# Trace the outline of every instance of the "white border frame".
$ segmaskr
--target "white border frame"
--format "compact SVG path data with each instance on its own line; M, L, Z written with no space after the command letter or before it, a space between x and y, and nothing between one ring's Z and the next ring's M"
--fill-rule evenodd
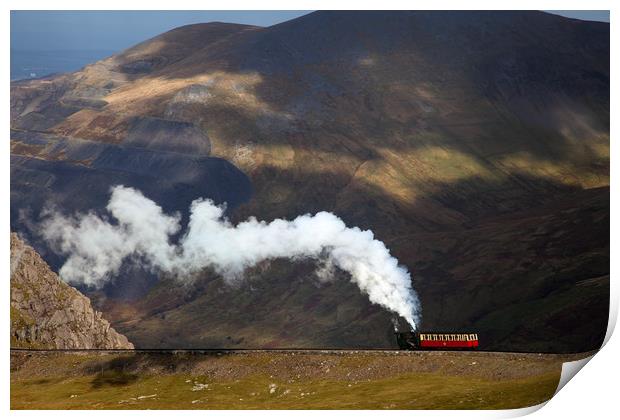
M612 116L618 95L617 73L618 67L618 31L614 24L616 12L613 1L593 0L587 1L565 0L530 0L497 2L474 0L467 1L443 0L410 2L402 1L377 2L359 1L312 1L302 0L294 2L279 0L262 1L252 0L226 2L224 8L220 2L178 0L172 1L153 0L148 2L110 0L103 2L87 2L72 0L58 0L53 2L37 0L25 1L8 0L3 3L5 10L1 16L5 58L2 73L5 83L3 89L4 132L9 133L9 65L10 10L173 10L273 10L366 9L426 10L447 9L459 10L472 9L509 10L611 10L611 108ZM392 417L410 416L418 418L443 418L449 415L456 417L473 419L514 417L527 414L547 405L544 409L535 413L534 418L549 418L576 419L601 417L606 418L615 411L617 394L615 390L620 369L616 354L620 355L618 339L610 339L617 320L618 298L618 285L616 279L620 258L611 233L619 233L617 220L612 216L610 233L611 239L611 292L609 324L604 348L592 360L584 371L547 404L525 409L500 411L425 411L393 412L384 414ZM29 418L36 416L67 419L80 418L85 415L95 419L106 419L111 415L122 418L131 416L167 419L171 415L180 415L198 418L228 418L239 415L256 419L295 418L310 419L318 415L335 418L343 416L362 420L371 419L378 414L371 411L330 411L326 412L246 411L240 413L232 411L174 411L111 412L94 410L86 412L14 411L9 414L17 418ZM7 198L6 204L0 207L0 221L4 230L0 261L5 279L9 279L9 207ZM5 283L1 293L5 308L1 313L3 320L2 347L8 353L10 324L8 307L9 301L9 286ZM1 167L2 181L0 185L3 197L10 198L9 183L9 163L10 149L9 142L5 140L2 144L4 163ZM9 409L10 364L7 353L2 368L1 393L4 411ZM618 203L615 184L611 183L611 213L618 209ZM618 131L617 124L612 117L610 136L614 140ZM611 161L615 161L615 148L611 147ZM611 179L615 178L615 167L611 165Z

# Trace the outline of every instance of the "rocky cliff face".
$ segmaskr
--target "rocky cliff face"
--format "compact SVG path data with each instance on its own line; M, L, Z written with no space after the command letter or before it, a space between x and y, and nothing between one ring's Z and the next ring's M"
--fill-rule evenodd
M116 332L102 316L91 307L90 300L72 287L64 283L32 248L24 243L16 234L11 233L11 280L11 346L21 348L86 349L96 348L101 349L132 349L133 345L122 335Z

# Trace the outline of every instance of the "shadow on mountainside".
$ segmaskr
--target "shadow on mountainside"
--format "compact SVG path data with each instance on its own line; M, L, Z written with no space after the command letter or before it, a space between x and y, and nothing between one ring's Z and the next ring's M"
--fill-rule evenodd
M357 185L351 196L358 200L354 206L342 204L346 197L326 197L293 185L296 196L291 202L312 202L316 208L298 207L287 213L260 214L252 206L258 195L235 213L235 221L243 221L245 213L267 220L323 210L333 211L349 225L371 230L412 273L414 286L420 296L423 310L421 328L427 330L475 330L483 337L482 348L488 350L571 352L591 350L600 346L606 330L609 294L609 188L582 190L555 184L556 195L549 194L550 186L537 190L535 180L522 179L533 188L527 199L509 201L509 197L477 199L468 195L471 180L461 185L437 186L437 195L431 195L421 202L437 200L460 215L453 224L439 223L417 208L417 202L401 203L373 188ZM183 348L201 347L394 347L395 343L389 329L389 314L369 302L344 275L325 285L318 286L313 274L317 266L311 262L276 261L249 271L242 286L226 286L211 273L204 273L196 291L189 291L169 280L156 287L137 302L138 314L128 315L120 301L116 310L114 301L104 303L104 310L118 328L139 346ZM490 184L485 186L491 191L508 192L508 187ZM325 182L334 181L338 177L332 173ZM260 337L272 337L267 341L257 341ZM269 208L266 204L255 208Z

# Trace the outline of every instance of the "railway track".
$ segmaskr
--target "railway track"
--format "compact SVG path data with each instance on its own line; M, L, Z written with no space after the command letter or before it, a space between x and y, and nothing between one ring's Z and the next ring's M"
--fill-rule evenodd
M496 351L466 350L411 350L389 349L310 349L306 348L302 349L224 349L220 348L216 349L37 349L11 348L11 353L36 353L40 354L51 353L89 353L112 354L185 354L208 355L250 354L265 353L299 355L326 354L334 355L369 354L385 355L389 354L398 355L410 355L434 353L435 354L449 354L460 353L484 355L523 355L556 356L563 355L567 356L572 355L587 355L594 354L595 351L583 353L552 353L517 351Z

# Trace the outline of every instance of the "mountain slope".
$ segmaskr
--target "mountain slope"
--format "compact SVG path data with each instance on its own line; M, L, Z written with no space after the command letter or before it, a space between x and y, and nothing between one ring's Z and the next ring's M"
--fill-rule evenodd
M11 348L89 349L132 349L133 345L122 335L116 332L105 319L101 318L101 313L93 310L88 299L75 289L66 284L55 274L32 248L24 243L16 234L11 233Z
M109 187L117 183L138 187L169 211L180 211L186 217L190 200L204 195L229 204L229 216L237 222L251 215L267 220L323 210L335 212L349 224L372 230L410 270L422 299L424 329L476 329L490 348L581 351L600 345L607 317L609 246L609 25L568 19L539 12L318 12L269 28L221 24L190 25L170 31L73 74L12 85L12 227L28 235L54 267L63 261L35 236L31 223L47 200L68 211L103 208ZM245 318L264 298L242 288L238 293L215 287L226 296L221 300L177 290L182 297L173 310L151 286L158 280L145 273L129 271L123 279L105 288L104 310L137 344L165 341L176 346L195 345L194 334L177 329L191 319L215 345L230 346L228 336L244 329L265 330L269 317ZM327 314L361 312L346 321L315 322L317 315L302 308L315 306L316 293L297 285L300 268L278 266L264 275L266 290L291 288L300 298L268 301L262 309L283 311L279 318L298 320L283 337L272 338L280 345L392 346L386 312L374 317L356 290L337 287L319 298ZM264 345L265 339L247 332L244 346ZM532 301L550 309L544 314L532 309ZM202 281L210 282L214 277L206 272ZM206 170L215 158L220 166Z

